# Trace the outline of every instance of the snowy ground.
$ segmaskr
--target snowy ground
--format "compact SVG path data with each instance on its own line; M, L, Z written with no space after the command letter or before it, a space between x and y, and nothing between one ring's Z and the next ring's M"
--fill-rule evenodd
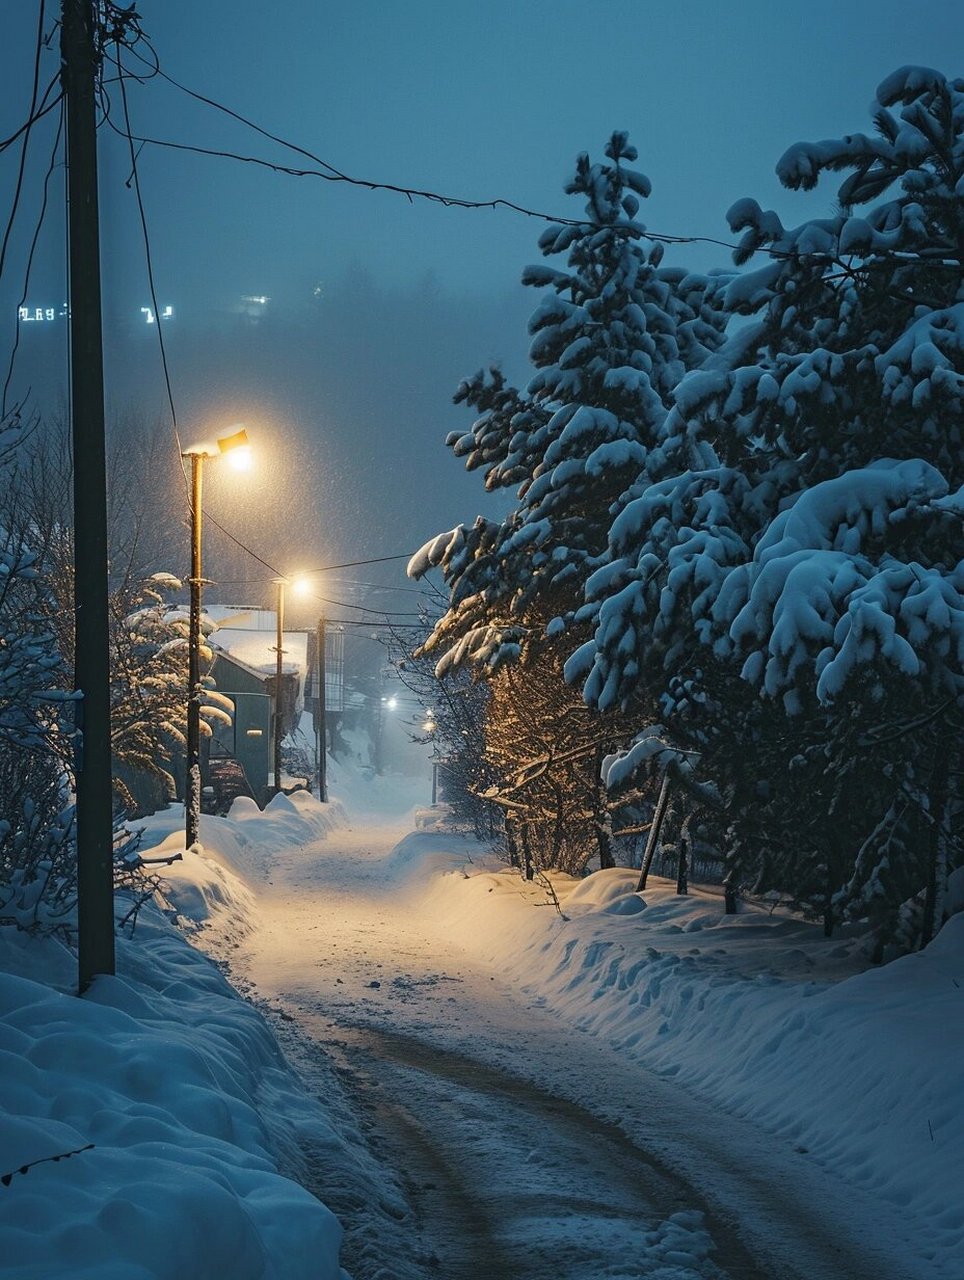
M473 843L450 831L414 831L407 788L341 778L346 809L279 797L265 814L239 801L228 820L204 819L205 854L170 869L170 900L199 926L196 938L262 1007L308 1090L289 1075L256 1009L237 1000L216 970L155 914L120 949L119 978L99 981L84 1002L59 994L74 978L64 949L0 929L0 970L31 974L0 978L0 1108L2 1168L96 1143L68 1161L38 1165L0 1189L0 1273L21 1276L337 1276L338 1226L298 1182L315 1190L346 1227L342 1263L359 1280L430 1276L578 1280L602 1277L796 1277L814 1280L959 1280L964 1273L964 1225L958 1171L962 1134L964 916L954 918L928 952L864 974L853 940L827 944L808 924L753 909L727 919L715 897L678 900L665 883L638 897L626 872L554 882L565 920L538 889L492 867ZM148 822L152 842L176 848L179 825L175 811Z
M84 999L75 998L76 960L63 945L0 927L0 1230L0 1274L49 1280L184 1280L337 1279L341 1231L333 1215L299 1184L304 1134L336 1162L347 1154L326 1113L303 1094L259 1014L238 998L217 970L154 908L142 913L133 940L118 939L118 976L97 979ZM197 859L197 881L237 931L254 902L238 880Z

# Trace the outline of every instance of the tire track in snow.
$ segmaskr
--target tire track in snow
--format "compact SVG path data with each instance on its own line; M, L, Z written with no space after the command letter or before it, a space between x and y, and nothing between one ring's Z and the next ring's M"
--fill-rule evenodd
M718 1112L538 1010L439 936L435 924L383 880L384 857L403 831L375 831L335 832L326 842L280 855L273 872L275 885L261 901L261 924L231 963L295 1021L300 1048L285 1047L322 1097L334 1070L390 1183L401 1184L412 1208L409 1216L373 1219L371 1204L336 1204L323 1185L319 1191L349 1227L345 1264L358 1280L503 1280L599 1280L660 1275L660 1280L718 1276L712 1256L733 1280L909 1280L918 1270L888 1265L886 1244L851 1234L847 1201L835 1202L829 1179L738 1120ZM716 1253L688 1257L678 1246L698 1234L691 1220L674 1235L673 1216L697 1209L711 1227ZM615 1208L596 1190L615 1181L619 1192Z

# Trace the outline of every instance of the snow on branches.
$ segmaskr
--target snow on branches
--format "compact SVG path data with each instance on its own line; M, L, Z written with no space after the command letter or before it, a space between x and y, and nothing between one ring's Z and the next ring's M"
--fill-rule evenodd
M518 506L501 524L467 527L429 543L409 565L415 577L432 565L442 567L453 605L426 647L448 649L447 666L473 661L493 670L519 657L521 635L563 630L580 604L583 585L604 554L610 521L623 493L636 483L662 427L672 390L683 374L721 344L723 321L704 278L661 265L663 245L648 240L637 216L640 198L650 195L650 181L631 166L638 154L623 131L609 138L602 163L580 154L566 191L584 197L586 221L547 227L538 241L545 256L566 254L566 269L545 264L526 268L522 282L546 291L530 319L531 359L537 370L524 391L508 386L498 369L463 381L454 398L480 411L470 433L451 433L447 442L470 469L482 469L487 489L517 486Z

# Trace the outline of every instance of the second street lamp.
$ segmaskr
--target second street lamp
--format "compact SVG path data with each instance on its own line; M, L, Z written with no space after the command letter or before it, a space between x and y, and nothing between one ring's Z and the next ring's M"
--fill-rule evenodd
M276 794L282 790L282 766L281 753L283 734L282 696L284 625L285 591L289 585L297 596L304 594L308 585L304 579L299 577L293 579L280 577L274 580L277 589L276 602L276 658L274 712L273 725L273 761L274 789Z
M200 712L203 693L200 668L200 625L203 582L201 560L203 460L234 451L245 451L242 455L247 464L248 439L244 428L231 435L217 439L215 445L201 444L183 451L182 457L191 459L191 548L190 603L188 649L189 660L187 714L185 786L185 844L189 849L198 842L201 792L200 747Z

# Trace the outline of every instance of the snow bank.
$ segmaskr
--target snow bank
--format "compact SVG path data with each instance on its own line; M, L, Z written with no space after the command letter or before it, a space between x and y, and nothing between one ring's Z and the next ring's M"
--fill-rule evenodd
M67 994L76 980L76 959L52 939L33 939L9 926L0 930L0 1236L4 1240L0 1271L12 1277L66 1276L84 1280L223 1280L338 1280L341 1228L327 1208L280 1169L297 1170L301 1141L339 1163L342 1144L317 1104L305 1096L259 1013L239 998L212 963L192 948L155 907L146 908L131 939L118 939L118 977L97 979L83 1000ZM254 898L235 872L263 873L273 851L317 838L339 817L308 797L278 797L263 815L240 804L228 819L201 819L207 850L162 870L177 910L201 926L213 920L227 932L247 929ZM145 853L154 858L183 848L182 811L174 810L146 821Z
M182 925L213 928L224 938L235 941L250 930L256 910L255 888L269 878L273 859L285 850L301 847L324 837L347 821L342 807L338 802L322 805L307 790L275 795L263 811L249 797L237 797L226 817L201 815L199 850L184 850L184 806L174 805L135 824L144 830L140 852L148 860L183 855L168 866L155 867L162 880L165 902L176 911Z
M741 904L740 914L725 916L721 899L698 891L679 899L670 883L656 879L644 895L635 894L636 871L602 871L580 882L552 874L564 920L538 886L523 884L515 873L481 869L466 860L452 836L418 832L402 842L391 861L395 876L456 939L576 1026L604 1038L620 1051L763 1127L919 1220L922 1256L949 1259L964 1257L964 1202L956 1193L964 1134L964 915L954 917L926 951L866 972L858 938L824 940L819 928L788 914Z

